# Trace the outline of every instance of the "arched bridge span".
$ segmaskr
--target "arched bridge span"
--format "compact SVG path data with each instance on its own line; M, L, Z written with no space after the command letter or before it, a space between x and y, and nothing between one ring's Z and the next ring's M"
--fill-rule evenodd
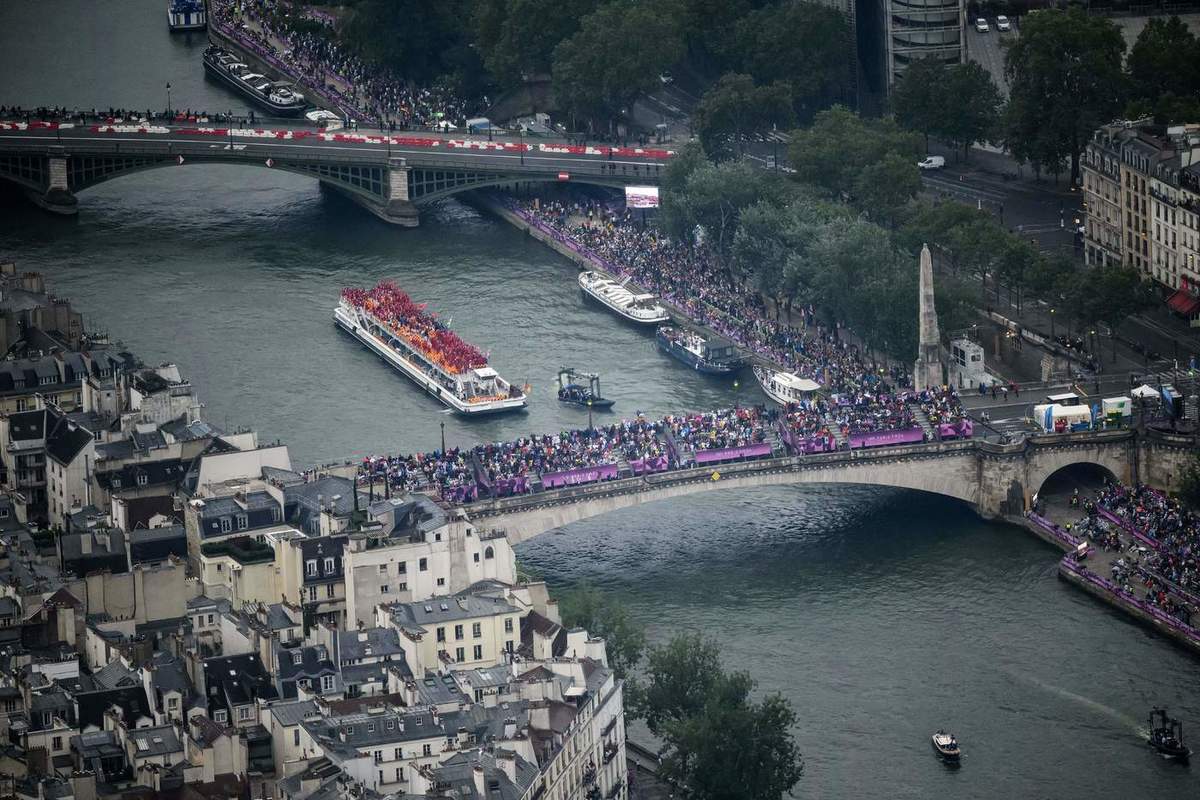
M479 502L464 507L468 516L477 526L503 529L514 544L558 527L628 507L709 491L764 486L843 483L895 487L934 493L968 503L986 518L1018 517L1029 509L1032 497L1051 475L1072 464L1091 464L1108 471L1122 481L1165 482L1178 475L1193 446L1190 440L1169 441L1126 430L1031 437L1009 445L976 440L941 442L818 455L780 457L663 473Z

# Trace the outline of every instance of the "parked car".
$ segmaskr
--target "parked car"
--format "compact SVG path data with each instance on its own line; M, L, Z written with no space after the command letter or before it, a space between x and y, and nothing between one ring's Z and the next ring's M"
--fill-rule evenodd
M975 22L975 27L978 33L987 33L989 30L989 26L987 21L983 18L978 18Z
M996 18L997 30L1001 32L1007 32L1011 30L1011 23L1007 16L1001 15Z
M928 156L927 158L919 162L918 163L918 167L923 170L931 170L943 168L945 165L945 158L941 156Z

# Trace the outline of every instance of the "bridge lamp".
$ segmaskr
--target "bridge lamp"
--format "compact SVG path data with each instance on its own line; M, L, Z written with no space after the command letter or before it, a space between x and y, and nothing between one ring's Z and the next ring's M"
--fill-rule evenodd
M1051 331L1051 338L1054 339L1054 322L1056 309L1052 307L1049 310L1050 315Z
M588 410L588 416L589 422L588 427L589 433L592 432L593 426L593 422L592 409L593 403L591 398L589 398L586 403Z
M733 383L733 387L735 395L735 408L736 410L739 406L737 394L740 386L740 383L736 378Z
M445 440L445 422L441 420L440 424L441 434L441 450L443 457L446 451Z
M168 121L171 117L171 84L167 81L165 88L166 90L167 100L166 109L167 111Z

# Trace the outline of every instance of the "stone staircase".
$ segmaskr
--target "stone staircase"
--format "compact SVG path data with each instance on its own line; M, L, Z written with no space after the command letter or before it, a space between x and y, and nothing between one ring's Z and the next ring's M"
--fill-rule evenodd
M912 405L911 409L918 424L924 432L927 441L936 441L937 437L936 433L925 412L917 405Z

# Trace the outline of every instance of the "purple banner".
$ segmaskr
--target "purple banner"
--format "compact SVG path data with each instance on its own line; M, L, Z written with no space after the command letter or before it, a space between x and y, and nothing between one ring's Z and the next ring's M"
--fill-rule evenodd
M542 478L543 487L547 489L583 484L601 480L615 479L618 475L618 468L616 464L605 464L597 466L544 474Z
M789 450L793 455L821 453L834 451L837 445L829 434L803 436L785 427L780 427L780 437Z
M634 475L639 475L665 471L669 469L669 461L666 455L655 457L632 460L629 462Z
M1044 530L1071 549L1076 548L1081 540L1068 533L1058 525L1039 515L1032 512L1028 514L1028 519L1040 528Z
M517 494L524 494L530 491L527 478L523 475L510 478L497 479L491 488L491 492L494 497L505 497Z
M1183 634L1195 645L1200 645L1200 631L1163 611L1159 608L1144 601L1131 594L1126 593L1112 582L1092 572L1081 567L1068 556L1061 562L1064 568L1096 586L1100 587L1115 596L1123 602L1140 610Z
M881 431L865 433L850 433L849 440L851 448L884 446L911 443L920 443L924 441L924 434L921 427L903 430Z
M474 501L478 498L478 489L476 485L463 485L461 486L447 487L444 491L444 496L447 501L454 503L462 503Z
M706 464L735 459L764 457L772 454L772 448L770 442L763 442L745 446L728 448L701 450L696 450L694 454L695 462L699 464Z
M964 418L956 423L943 423L938 426L938 431L940 438L944 439L965 438L970 438L973 434L973 423L969 418Z

